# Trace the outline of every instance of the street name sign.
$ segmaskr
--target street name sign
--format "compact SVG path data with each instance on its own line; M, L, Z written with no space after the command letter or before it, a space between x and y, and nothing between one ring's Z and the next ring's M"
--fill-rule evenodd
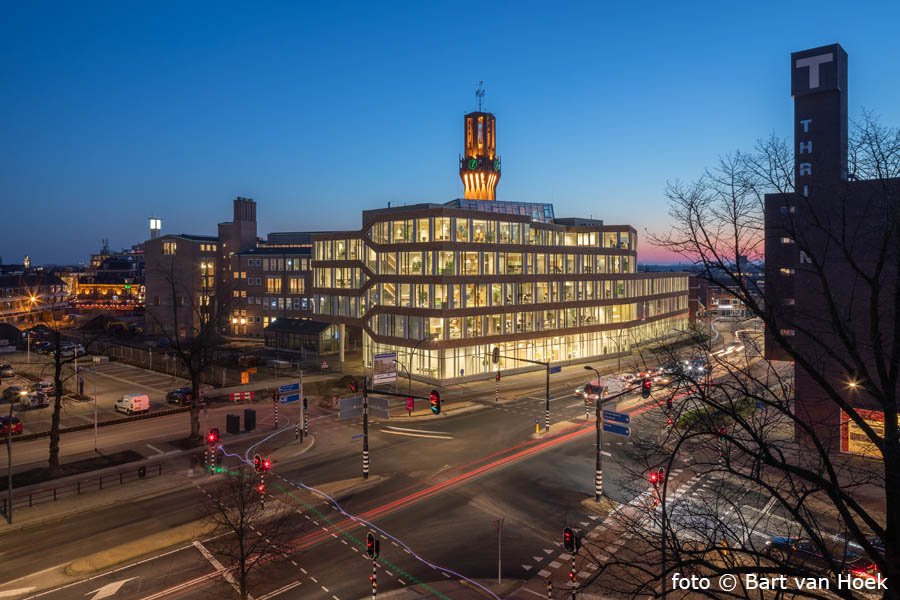
M287 384L279 386L278 391L279 403L289 403L299 401L302 393L300 382L295 382Z
M603 423L603 431L606 432L627 437L631 437L631 432L630 428L625 426L612 423Z
M630 417L628 414L620 413L608 410L603 410L603 420L617 423L628 424L630 423Z
M552 366L548 369L550 374L559 373L561 372L561 366Z

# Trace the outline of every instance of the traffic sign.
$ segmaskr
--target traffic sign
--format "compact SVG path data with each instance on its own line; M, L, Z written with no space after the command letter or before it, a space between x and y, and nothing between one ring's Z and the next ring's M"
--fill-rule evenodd
M299 401L301 397L300 392L295 394L283 395L279 395L279 403L288 403L295 402Z
M300 389L300 382L292 382L294 383L285 384L278 387L279 394L288 394L291 392L298 392Z
M630 417L628 414L620 413L608 410L603 410L603 421L610 421L618 423L626 424L630 424Z
M548 369L550 374L559 373L561 372L561 366L552 366Z
M627 437L631 437L631 432L630 428L625 426L612 423L603 423L603 431Z
M351 439L353 440L362 439L364 436L364 434L360 433L361 434L357 434L353 435Z

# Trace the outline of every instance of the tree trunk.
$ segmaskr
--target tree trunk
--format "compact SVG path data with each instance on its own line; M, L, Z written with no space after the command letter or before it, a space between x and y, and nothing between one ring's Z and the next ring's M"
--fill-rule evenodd
M54 402L49 435L49 446L48 469L51 477L58 476L61 472L59 461L60 424L62 395L62 379L61 375L62 367L62 363L60 353L60 333L56 330L53 334L54 346L54 383L55 387Z
M201 400L200 391L201 379L200 374L192 369L190 373L192 393L191 394L191 415L190 419L191 425L190 440L201 440L200 423L200 412Z

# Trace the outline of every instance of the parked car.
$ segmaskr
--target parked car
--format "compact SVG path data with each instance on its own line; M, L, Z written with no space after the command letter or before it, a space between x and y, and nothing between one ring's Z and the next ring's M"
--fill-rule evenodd
M21 435L23 432L23 425L17 416L11 416L5 415L0 417L0 437L6 437L10 429L12 430L12 435Z
M11 365L7 364L2 364L4 365L0 365L0 376L5 377L11 377L15 375L15 369Z
M20 386L9 386L3 391L2 396L4 402L8 402L15 403L19 402L22 397L28 394L28 390Z
M32 346L32 349L38 353L43 354L48 354L53 352L53 344L48 341L44 341L36 344Z
M129 415L137 413L149 412L150 406L149 397L145 394L127 394L118 399L115 405L115 410L125 413Z
M55 384L50 382L43 381L32 384L31 391L41 392L49 396L55 394Z
M82 356L86 354L84 347L80 344L72 343L68 343L60 345L60 353L61 357L65 358L69 358L77 356Z
M166 396L166 402L181 405L188 405L191 403L192 395L192 387L181 387L169 391ZM200 404L205 405L206 398L205 389L201 387L200 394Z

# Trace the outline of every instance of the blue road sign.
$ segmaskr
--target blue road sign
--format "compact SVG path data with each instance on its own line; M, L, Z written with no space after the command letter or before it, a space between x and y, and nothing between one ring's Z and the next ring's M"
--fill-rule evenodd
M280 403L289 403L296 402L300 400L300 395L298 392L297 394L283 395L279 395L279 399Z
M629 415L608 410L603 410L603 420L608 421L625 424L630 424L630 417Z
M287 394L291 392L298 392L300 389L300 382L294 382L292 383L286 384L279 386L279 394Z
M631 431L629 427L624 426L613 423L603 423L603 431L627 437L630 437Z
M550 374L559 373L561 372L561 366L552 366L548 369Z
M360 439L364 437L364 434L360 433L360 434L353 435L351 439L354 440Z

